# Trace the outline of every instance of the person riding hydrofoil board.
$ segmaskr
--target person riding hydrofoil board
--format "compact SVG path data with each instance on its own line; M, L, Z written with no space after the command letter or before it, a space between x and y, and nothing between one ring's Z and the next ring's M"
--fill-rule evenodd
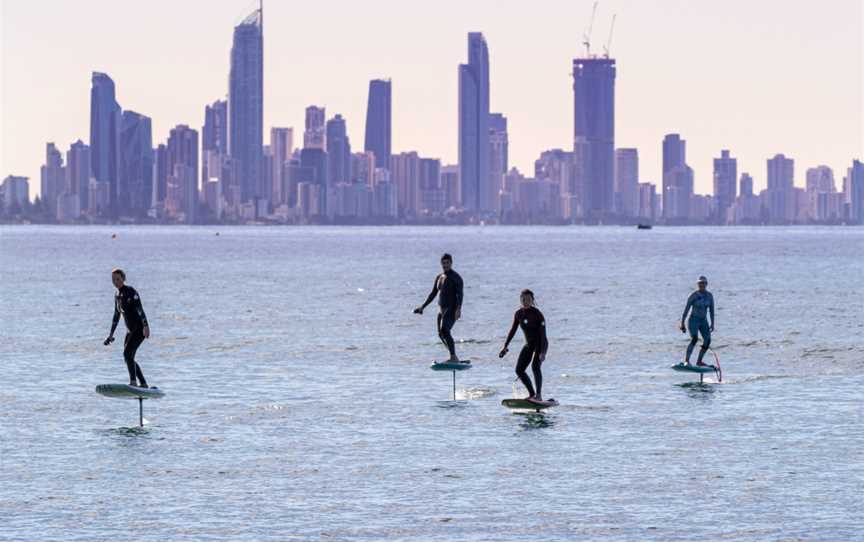
M461 317L461 310L464 297L463 292L464 286L462 278L456 271L452 269L453 259L450 254L445 253L440 260L442 271L435 279L431 292L423 304L414 309L413 313L422 315L424 310L437 296L439 308L437 319L437 330L439 338L448 350L450 363L456 363L460 361L456 354L455 343L450 330Z

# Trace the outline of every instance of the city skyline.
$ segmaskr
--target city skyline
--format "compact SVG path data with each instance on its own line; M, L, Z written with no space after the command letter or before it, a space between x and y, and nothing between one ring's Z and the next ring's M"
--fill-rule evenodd
M632 44L634 28L631 16L641 14L642 7L632 2L601 2L593 34L594 52L607 41L608 25L613 10L618 15L611 50L618 63L618 80L616 85L615 146L639 149L640 180L660 184L660 142L666 133L680 133L688 142L688 165L694 169L695 192L711 193L713 181L712 163L722 149L729 149L738 160L738 171L752 174L757 192L768 184L764 171L764 159L780 152L798 161L796 186L804 185L803 173L808 168L826 164L837 172L845 171L851 158L860 156L861 141L860 100L849 100L848 96L860 95L861 48L855 46L840 48L828 45L848 34L860 29L860 6L852 1L842 5L836 3L809 14L811 28L822 28L829 22L835 26L815 50L808 53L793 43L784 44L785 53L770 58L777 68L759 79L747 78L751 70L739 51L725 51L722 64L728 67L731 77L721 82L716 74L710 80L700 80L700 66L688 66L689 85L668 76L667 66L659 64L651 66L656 78L670 83L639 86L638 80L645 68L646 54ZM543 150L555 148L569 149L572 130L572 78L566 73L571 61L584 53L579 43L581 36L570 30L566 40L557 35L559 47L552 47L539 35L528 41L500 31L513 25L514 6L504 5L484 24L475 26L469 19L477 19L477 6L472 5L461 18L457 12L450 12L461 35L450 43L455 30L443 30L434 56L423 62L426 79L398 74L405 69L399 59L418 46L423 36L405 36L404 29L390 25L379 33L383 36L404 36L399 47L388 49L389 58L339 65L336 88L323 89L325 76L315 64L320 48L298 55L267 54L282 45L280 40L290 25L283 6L273 3L268 9L269 32L264 44L264 132L273 126L293 127L296 134L302 125L298 118L309 103L316 103L346 118L349 140L363 141L367 85L371 79L390 78L393 86L393 153L418 151L425 157L439 158L443 164L456 163L457 121L455 63L464 62L464 41L468 31L481 31L490 45L490 110L502 112L508 119L510 163L525 173L531 173L533 161ZM154 142L165 141L169 130L179 124L187 124L197 129L203 125L203 106L225 97L228 50L231 45L230 29L241 21L245 5L230 3L213 6L193 2L181 7L179 17L195 8L214 15L201 22L208 36L206 42L217 45L199 60L208 70L216 72L218 84L205 90L207 97L190 110L169 118L165 113L171 103L188 103L188 94L201 95L200 85L187 86L171 80L171 62L167 63L163 71L150 74L148 90L162 100L136 97L142 91L134 75L130 77L127 62L118 62L114 66L80 60L94 71L104 71L111 76L117 87L116 100L125 108L152 117ZM9 91L17 89L9 80L20 82L32 74L20 76L14 65L20 62L19 55L8 54L25 37L9 24L12 16L26 18L29 12L21 7L3 4L4 90L3 117L13 122L3 122L2 173L22 175L35 179L43 162L44 144L51 140L62 150L79 138L86 139L86 124L71 121L75 115L59 115L49 107L42 108L52 120L39 122L39 115L33 115L33 123L25 129L16 129L15 118L19 111L29 111L28 103L12 104ZM820 80L818 72L835 62L831 80L842 83L817 85L816 90L800 83L784 93L805 95L808 101L799 103L784 116L794 117L794 130L779 121L770 106L759 119L744 119L738 110L747 109L750 100L741 101L742 96L764 101L766 92L774 88L773 101L782 106L787 99L778 87L788 88L790 74L779 69L792 57L804 63L812 55L821 56L820 64L809 64L808 80ZM724 91L729 79L737 81L746 92L731 93L728 103L719 102L690 111L686 107L689 95L699 90L710 97L707 87L719 86ZM681 105L681 111L665 110L667 121L646 126L632 108L658 109L655 98L658 91L669 95L669 101ZM688 14L694 27L726 28L742 9L741 3L724 6L724 16L710 22L701 20L706 14L695 8ZM580 2L573 5L550 4L547 10L558 10L573 22L570 27L581 28L588 25L591 2ZM70 99L80 94L79 86L62 78L63 99L48 105L72 112L82 108L81 103L72 103ZM557 65L553 93L565 98L553 101L543 98L548 85L536 84L542 68L547 77L553 59ZM784 6L782 11L792 17L784 29L770 27L775 39L797 31L795 6ZM526 54L538 70L534 79L528 74L516 85L508 81L515 66L525 70ZM141 48L156 46L132 39L119 46L132 62L141 57ZM309 91L319 89L318 96L296 100L273 98L274 93ZM429 129L416 124L428 111L432 111L446 129ZM33 150L17 151L29 138L18 134L32 129L40 133ZM538 122L537 110L553 111L543 129L532 131L532 123ZM769 55L775 45L773 39L762 39L754 51ZM703 40L690 40L686 50L677 51L678 56L685 56L704 45ZM294 64L287 72L295 75L294 83L286 87L279 68ZM727 136L718 138L717 134L728 130L731 108L739 126ZM764 14L764 6L746 10L753 18L754 26ZM690 115L699 129L682 127L682 111ZM413 100L418 84L426 82L426 99ZM47 3L54 8L51 12L59 16L69 6ZM106 16L94 8L95 17L84 25L96 24ZM226 30L223 21L215 14L233 13ZM508 96L520 88L520 100L507 104ZM688 27L676 34L682 41L693 34ZM169 42L174 22L159 35ZM846 115L830 115L831 107L840 108ZM56 134L75 126L74 132L68 137ZM760 133L757 146L749 142L754 132ZM669 41L658 29L655 41ZM815 109L823 118L818 122L812 121ZM50 43L56 34L48 32L43 38ZM142 27L146 28L147 13L142 13ZM346 8L345 14L355 8L338 3L332 3ZM69 66L51 66L62 73ZM657 135L644 140L640 132ZM26 167L14 167L9 164L24 163L27 156ZM108 52L100 50L94 57L104 57ZM344 38L349 41L352 33L345 29ZM684 15L668 13L669 18L676 19ZM198 45L190 44L183 49L195 50ZM381 45L370 39L372 50ZM34 92L38 95L47 89L39 87ZM39 192L38 186L32 186L33 196ZM167 88L173 92L170 97L163 95ZM650 51L653 43L640 46ZM716 147L711 140L723 140ZM636 36L645 31L636 27ZM633 103L633 94L642 97ZM73 55L75 65L81 55ZM521 45L514 53L514 42ZM359 70L365 75L354 78ZM278 112L291 110L288 116ZM355 102L351 107L339 105ZM839 135L825 138L826 133Z

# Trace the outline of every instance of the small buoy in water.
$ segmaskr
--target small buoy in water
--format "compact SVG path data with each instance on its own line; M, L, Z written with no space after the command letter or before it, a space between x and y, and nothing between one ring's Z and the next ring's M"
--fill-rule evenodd
M221 234L218 232L216 232L215 235L218 236Z
M115 239L117 238L117 237L116 233L111 235L113 236L110 238Z

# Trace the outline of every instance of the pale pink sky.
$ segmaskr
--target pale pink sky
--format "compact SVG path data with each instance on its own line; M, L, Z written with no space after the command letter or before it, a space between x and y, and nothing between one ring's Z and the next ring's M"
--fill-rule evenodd
M802 184L806 168L825 163L834 169L838 186L853 158L864 158L864 6L862 0L791 1L787 0L657 0L601 0L592 40L598 53L606 40L613 12L618 14L611 51L618 63L616 146L639 148L641 181L659 181L662 136L679 131L688 142L688 161L695 170L697 192L711 191L712 159L727 147L739 161L739 170L753 174L757 189L765 186L765 159L781 151L796 160L796 183ZM570 148L572 137L572 85L569 73L572 58L584 52L581 43L594 0L524 2L520 0L322 0L299 2L267 0L265 4L265 126L292 126L302 133L303 111L308 104L326 105L328 116L340 113L346 117L353 148L362 149L368 79L388 76L393 82L393 150L410 150L454 164L457 144L457 64L465 61L467 31L483 31L490 49L491 107L509 118L511 163L530 175L535 157L546 148ZM45 142L54 141L64 152L75 139L89 140L89 83L92 70L107 72L115 81L121 106L153 117L155 143L163 141L171 127L182 122L200 130L205 105L226 95L232 28L256 3L245 0L65 0L0 0L0 175L21 174L31 177L31 192L37 192Z

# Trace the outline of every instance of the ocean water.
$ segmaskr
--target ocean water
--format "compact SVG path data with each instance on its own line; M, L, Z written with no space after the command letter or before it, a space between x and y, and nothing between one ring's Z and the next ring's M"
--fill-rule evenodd
M0 227L0 539L7 540L360 540L860 540L864 529L864 228L672 228L496 227L428 228L36 227ZM120 266L141 295L153 332L137 354L146 377L168 395L145 403L145 427L139 429L136 402L101 397L94 386L127 379L120 343L104 347L114 305L110 269ZM504 360L497 356L524 287L532 288L547 319L550 348L544 367L544 396L557 398L562 406L539 414L508 411L499 401L514 395L513 372L522 332ZM410 313L429 293L443 251L451 252L466 284L463 317L454 328L460 354L473 360L473 369L457 374L455 402L450 374L430 371L428 365L445 354L435 334L434 311ZM688 338L675 329L686 298L699 274L707 275L718 306L714 346L725 373L722 384L669 370L681 357Z

